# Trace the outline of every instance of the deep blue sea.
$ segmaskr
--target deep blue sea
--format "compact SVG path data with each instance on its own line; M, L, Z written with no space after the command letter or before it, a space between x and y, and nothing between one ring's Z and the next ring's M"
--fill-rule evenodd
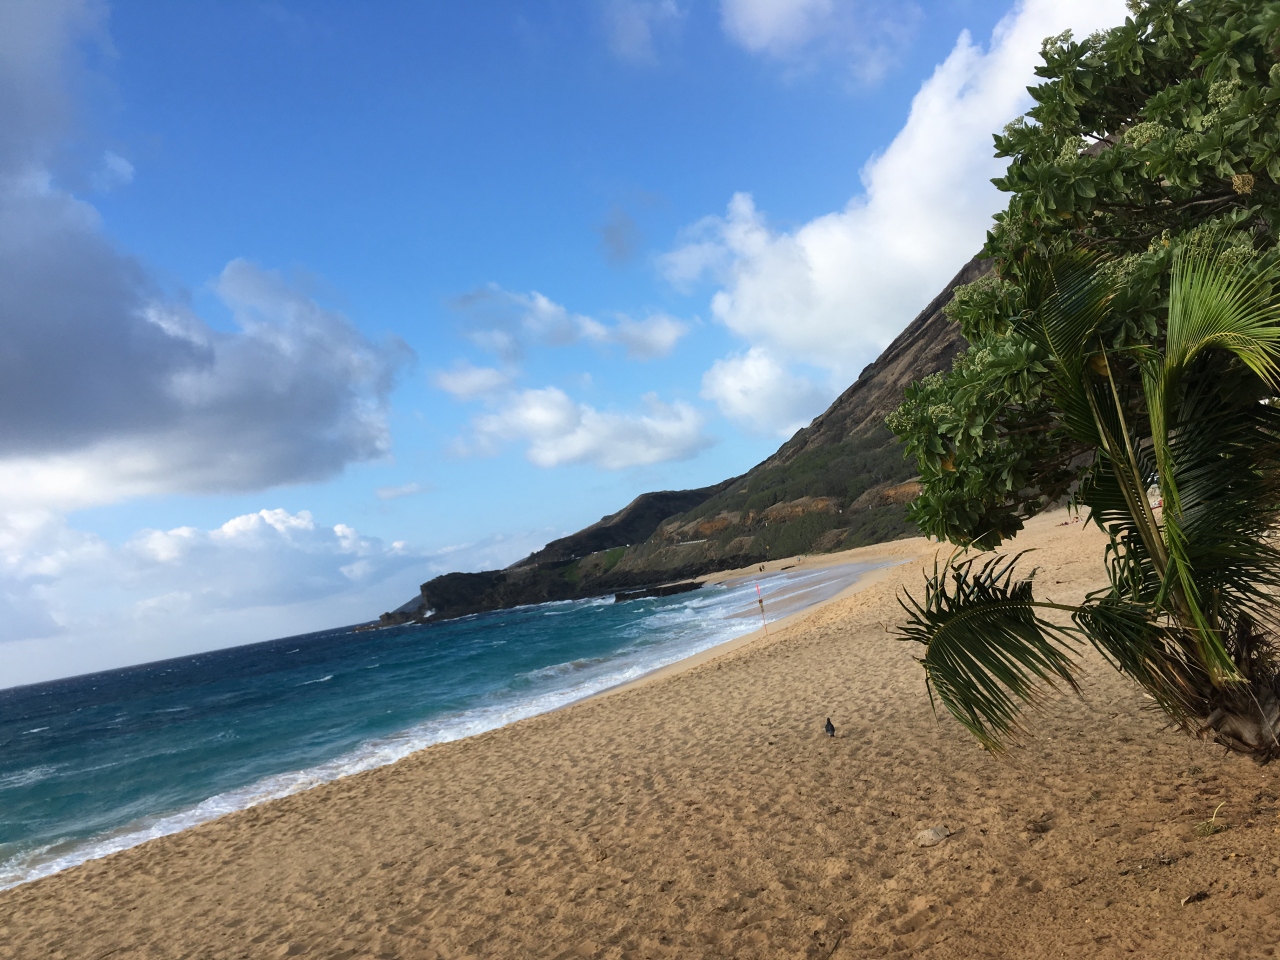
M0 890L245 807L384 764L435 743L458 739L563 706L752 631L760 625L755 580L665 598L616 603L610 598L528 606L435 624L356 632L345 629L283 639L0 692ZM836 594L870 565L846 565L822 570L774 574L758 579L769 619Z

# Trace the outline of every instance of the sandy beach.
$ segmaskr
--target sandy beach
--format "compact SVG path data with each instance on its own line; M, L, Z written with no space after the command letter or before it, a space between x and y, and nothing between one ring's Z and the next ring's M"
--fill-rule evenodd
M987 755L949 718L934 719L913 650L889 634L901 615L895 597L904 586L917 590L938 546L917 538L801 562L911 561L879 569L838 598L618 691L466 740L434 746L398 763L262 805L0 894L0 957L15 958L499 958L511 957L700 958L1272 956L1280 934L1280 790L1276 773L1170 730L1127 683L1093 655L1083 698L1064 697L1032 722L1034 737L1002 759ZM1040 596L1069 602L1104 584L1102 535L1059 512L1036 519L1014 545L1035 548ZM1218 809L1230 829L1202 838L1193 829ZM921 849L913 838L933 825L953 832L939 845ZM829 715L839 734L822 735Z

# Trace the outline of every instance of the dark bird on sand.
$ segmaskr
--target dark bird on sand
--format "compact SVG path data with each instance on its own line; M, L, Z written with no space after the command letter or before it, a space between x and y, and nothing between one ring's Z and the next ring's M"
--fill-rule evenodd
M829 716L826 720L824 729L827 736L831 737L835 737L835 728Z

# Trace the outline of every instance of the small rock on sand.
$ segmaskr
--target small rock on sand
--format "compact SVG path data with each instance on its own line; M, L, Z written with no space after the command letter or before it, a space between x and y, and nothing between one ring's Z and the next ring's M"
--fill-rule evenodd
M915 841L916 845L923 847L929 847L937 845L949 837L952 832L946 826L936 826L924 830L917 834Z

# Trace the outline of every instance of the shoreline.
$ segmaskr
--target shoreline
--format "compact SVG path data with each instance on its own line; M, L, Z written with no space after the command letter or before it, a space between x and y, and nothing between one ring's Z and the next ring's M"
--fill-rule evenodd
M933 715L915 652L885 635L900 616L897 592L920 589L920 569L911 563L871 571L875 578L761 636L676 671L468 738L414 753L399 762L266 803L0 893L0 958L138 956L165 960L278 956L463 960L497 957L684 958L859 960L882 956L1040 958L1259 956L1280 938L1275 877L1280 872L1279 807L1272 773L1166 728L1128 682L1087 651L1081 698L1061 696L1030 716L1027 743L1001 759L986 753L950 717ZM1038 596L1070 603L1106 583L1103 534L1052 514L1029 522L1016 547L1036 549ZM927 562L940 546L898 541L901 559ZM951 832L938 846L917 847L915 835L937 825ZM1230 828L1209 837L1195 831L1216 809ZM834 739L821 731L826 715L836 723Z
M104 834L69 843L68 848L47 861L30 865L28 877L0 886L0 891L15 889L168 837L178 835L240 812L308 792L322 786L401 762L421 752L480 736L554 712L561 711L683 671L755 642L766 634L759 628L649 670L641 675L525 716L518 716L498 726L414 747L398 756L371 764L359 760L359 749L335 757L315 767L288 770L206 797L192 806L145 815ZM800 572L858 563L882 559L884 552L874 545L834 554L787 558L771 562L762 574L757 566L718 572L702 581L724 585L759 577L775 577L783 570ZM849 592L860 589L877 568L862 571L856 579L831 596L807 603L769 623L769 628L777 630ZM377 739L386 746L412 734L417 725ZM742 613L730 614L730 618L755 613L754 605ZM577 601L551 601L560 605Z
M731 639L630 680L575 701L556 709L566 710L582 703L639 688L653 682L677 675L771 638L776 633L795 625L824 607L858 593L890 575L893 568L909 562L933 544L922 536L855 548L831 554L805 555L767 562L762 573L759 564L711 574L699 579L705 584L730 584L736 580L749 581L753 574L768 576L791 570L815 570L856 563L870 563L878 559L885 561L865 570L852 582L832 596L804 605L753 631ZM897 550L886 549L898 544L905 546ZM754 610L746 610L742 615L755 615Z

